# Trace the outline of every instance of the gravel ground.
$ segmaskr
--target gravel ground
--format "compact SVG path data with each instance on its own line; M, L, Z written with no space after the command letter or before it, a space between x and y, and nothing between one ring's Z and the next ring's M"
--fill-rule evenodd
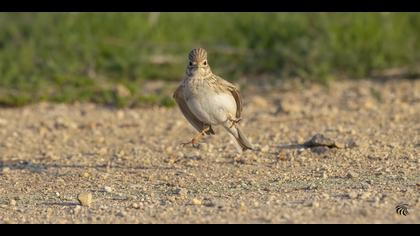
M244 131L260 150L236 156L233 144L222 128L215 128L216 136L206 138L198 148L179 146L181 142L189 141L195 133L177 108L160 108L156 107L118 110L90 104L61 105L57 104L41 104L15 109L0 108L0 223L420 223L420 80L404 80L380 82L359 80L336 82L328 88L313 84L287 83L272 86L248 85L243 89L244 107L242 126ZM321 134L333 140L338 145L309 148L303 144L316 134ZM395 208L398 203L407 203L409 215L405 216L396 213Z

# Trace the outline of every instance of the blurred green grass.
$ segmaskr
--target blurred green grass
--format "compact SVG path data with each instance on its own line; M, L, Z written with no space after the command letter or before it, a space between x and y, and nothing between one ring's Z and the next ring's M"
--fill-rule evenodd
M188 51L195 47L206 47L209 52L209 61L215 72L230 80L234 80L246 75L249 79L267 75L277 80L296 77L324 83L341 77L360 78L369 77L373 72L391 68L407 68L415 70L420 58L420 14L413 13L138 13L0 13L0 106L18 106L41 101L66 102L91 102L119 106L136 106L146 104L174 105L169 90L147 95L143 89L144 83L151 80L180 81L183 77Z

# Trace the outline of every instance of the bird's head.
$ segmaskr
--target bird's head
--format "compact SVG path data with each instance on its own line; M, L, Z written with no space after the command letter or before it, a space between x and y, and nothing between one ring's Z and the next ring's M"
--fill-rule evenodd
M210 71L210 67L208 63L206 50L202 48L197 48L190 51L188 58L189 59L189 63L186 70L192 74L198 73L202 75L208 74Z

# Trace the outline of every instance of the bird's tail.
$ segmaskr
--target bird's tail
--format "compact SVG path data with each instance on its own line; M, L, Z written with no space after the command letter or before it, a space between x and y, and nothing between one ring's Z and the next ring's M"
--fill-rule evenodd
M229 133L232 138L236 141L238 151L242 152L243 151L250 150L254 150L254 148L253 146L248 139L243 133L240 129L240 128L236 126L230 127L226 127L225 125L225 128Z

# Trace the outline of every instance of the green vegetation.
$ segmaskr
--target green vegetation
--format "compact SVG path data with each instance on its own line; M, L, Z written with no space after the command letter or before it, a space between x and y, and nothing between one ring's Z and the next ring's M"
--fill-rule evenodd
M86 101L122 106L134 106L146 104L174 105L167 90L156 94L143 94L144 81L153 80L178 81L182 79L188 51L194 47L202 46L208 49L211 64L216 72L233 81L242 75L255 78L263 74L278 79L300 76L304 79L324 82L341 77L360 78L369 76L372 72L389 68L408 68L413 71L420 60L420 14L414 13L160 13L0 13L0 106L17 106L39 101L69 102Z

